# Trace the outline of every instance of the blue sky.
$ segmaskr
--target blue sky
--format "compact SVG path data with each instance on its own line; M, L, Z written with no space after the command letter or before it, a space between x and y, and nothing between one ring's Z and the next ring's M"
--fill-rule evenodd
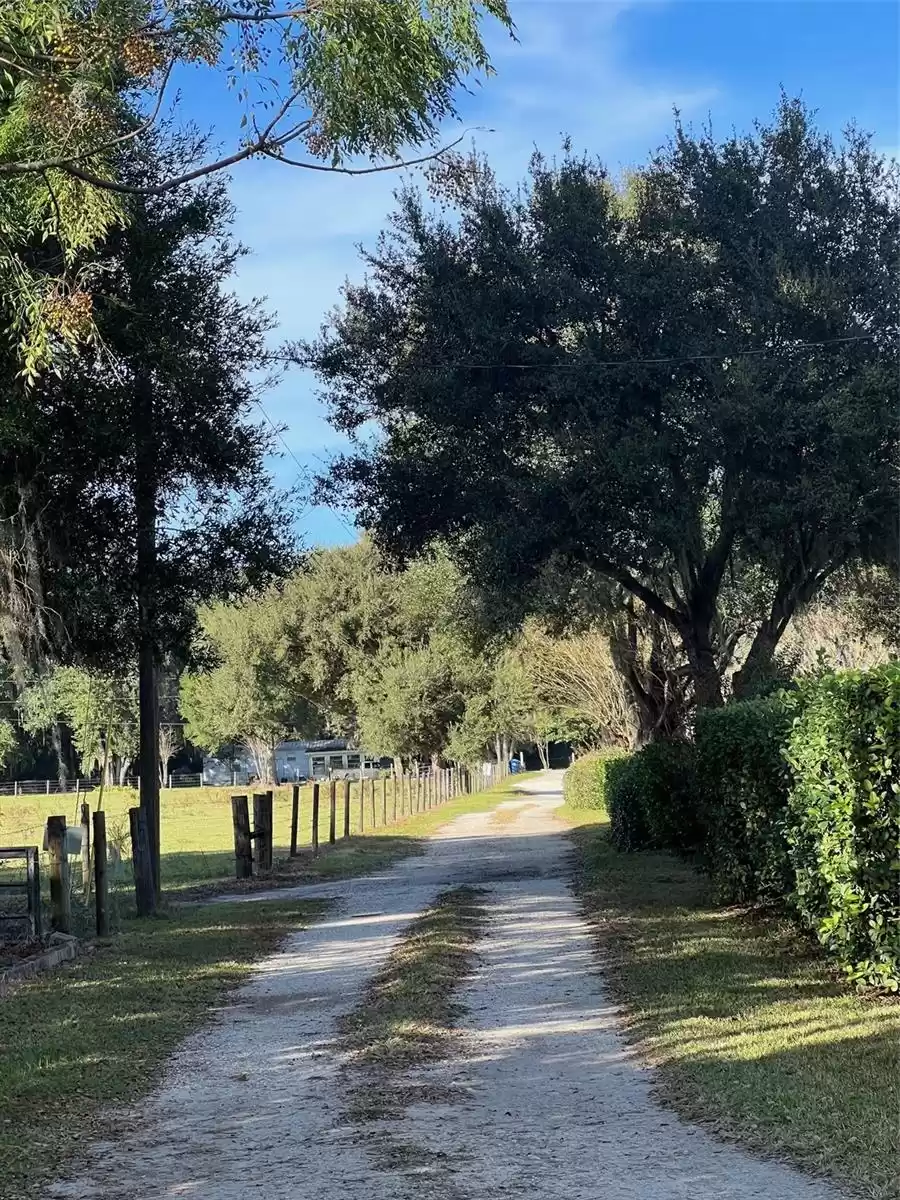
M461 102L462 128L485 127L470 136L509 183L521 178L534 146L551 153L569 133L577 147L601 156L613 170L639 164L671 131L673 105L687 122L706 122L725 135L771 113L781 87L817 108L821 122L837 134L851 118L875 135L877 146L894 154L900 145L898 83L899 9L894 0L509 0L519 42L514 44L497 28L486 31L497 74ZM338 302L341 282L360 273L357 244L372 244L391 207L396 175L353 178L308 173L269 162L243 163L232 174L232 195L239 212L237 234L253 253L241 266L237 287L245 296L264 296L280 321L276 340L315 335L326 313ZM298 467L319 472L341 445L315 397L315 379L296 369L262 401L272 420L287 427L283 436L288 450L272 464L278 482L289 486L298 478ZM208 74L184 80L181 111L231 144L237 131L222 118L232 105L210 89ZM298 528L307 545L347 541L355 536L346 518L323 508L301 513Z

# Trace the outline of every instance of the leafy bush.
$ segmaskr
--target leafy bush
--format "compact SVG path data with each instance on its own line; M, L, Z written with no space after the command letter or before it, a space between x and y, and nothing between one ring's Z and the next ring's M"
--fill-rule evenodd
M797 710L785 752L794 776L788 803L786 838L795 882L790 900L805 925L815 931L823 945L855 981L896 988L900 982L900 898L898 894L898 827L900 823L900 664L891 664L865 672L854 671L827 674L801 683L791 700Z
M571 808L607 810L606 794L608 783L608 769L611 764L624 757L625 751L615 748L610 748L591 752L580 757L569 767L564 777L564 789L565 801Z
M695 724L696 776L704 835L704 855L721 897L729 902L784 897L793 887L784 826L792 777L783 754L790 728L790 708L783 696L730 704L724 708L698 712Z
M607 797L610 815L611 837L617 847L624 850L648 848L670 848L682 851L695 851L703 841L694 778L694 748L689 744L678 740L648 744L635 754L611 764L607 771Z

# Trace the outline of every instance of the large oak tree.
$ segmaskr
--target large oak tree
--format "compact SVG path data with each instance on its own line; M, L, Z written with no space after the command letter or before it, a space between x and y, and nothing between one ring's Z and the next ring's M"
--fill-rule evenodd
M724 673L738 644L747 651L735 688L746 689L767 666L792 615L845 563L889 559L897 547L898 172L854 128L836 145L801 103L783 100L772 123L722 140L678 126L671 142L621 186L598 163L566 153L557 163L535 158L526 182L515 192L501 187L486 163L470 157L434 169L430 197L406 189L389 231L366 260L366 282L347 286L345 304L302 358L317 369L334 425L353 436L378 428L338 464L332 489L391 552L403 558L440 537L483 584L506 596L522 594L550 563L590 573L624 590L674 634L686 657L697 703L721 703Z

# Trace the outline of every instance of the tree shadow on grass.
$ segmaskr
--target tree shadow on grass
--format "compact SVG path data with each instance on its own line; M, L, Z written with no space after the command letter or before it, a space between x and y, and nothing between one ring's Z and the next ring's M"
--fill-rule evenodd
M235 862L233 854L203 854L188 852L162 855L161 869L165 888L171 899L179 901L202 900L213 896L265 891L368 874L382 869L404 857L423 853L427 845L427 839L384 834L376 836L357 836L321 845L317 856L306 846L292 859L286 847L276 847L272 871L246 879L234 878Z
M575 829L580 897L595 930L607 980L623 1011L627 1036L659 1069L659 1096L687 1117L713 1124L720 1133L730 1131L758 1149L771 1149L807 1166L849 1180L867 1196L896 1195L898 1080L900 1076L900 1007L894 1000L854 993L809 940L778 915L747 908L715 907L709 881L684 862L667 853L619 853L611 846L603 826Z
M167 1057L189 1031L205 1021L231 988L246 978L254 960L274 948L289 932L301 928L323 909L319 902L275 901L259 905L221 905L202 907L141 921L128 919L113 938L59 972L35 978L0 1001L0 1196L17 1196L54 1171L60 1155L74 1150L101 1112L148 1090Z

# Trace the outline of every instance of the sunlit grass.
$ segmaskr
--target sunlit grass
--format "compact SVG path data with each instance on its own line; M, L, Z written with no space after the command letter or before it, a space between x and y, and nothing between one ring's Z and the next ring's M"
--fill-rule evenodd
M35 1195L63 1161L96 1134L110 1134L100 1113L131 1100L151 1087L167 1057L186 1034L206 1019L228 990L246 978L255 959L270 951L288 932L302 927L321 906L288 902L268 902L251 905L218 905L145 921L126 920L120 933L65 969L28 981L0 1001L0 1195L6 1200Z
M714 907L705 880L686 863L662 853L619 854L609 845L602 813L561 810L576 827L582 899L597 928L612 987L625 1008L628 1033L659 1068L662 1097L686 1116L712 1124L718 1131L832 1176L864 1196L886 1199L897 1195L898 1117L900 1107L900 1005L853 994L788 924L743 909Z

